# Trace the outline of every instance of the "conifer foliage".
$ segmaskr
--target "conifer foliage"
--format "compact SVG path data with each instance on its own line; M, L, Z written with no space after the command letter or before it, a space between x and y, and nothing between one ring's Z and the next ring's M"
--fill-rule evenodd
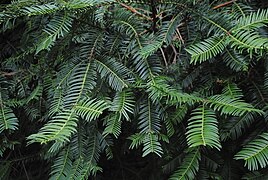
M5 0L0 2L0 139L0 179L82 179L153 179L187 180L198 179L267 179L268 175L268 72L268 6L266 1L256 0L239 0L235 1L215 0L57 0Z

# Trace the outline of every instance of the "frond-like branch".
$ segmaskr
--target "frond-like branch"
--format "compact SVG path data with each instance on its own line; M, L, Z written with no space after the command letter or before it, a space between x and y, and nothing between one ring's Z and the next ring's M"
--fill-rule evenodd
M3 101L2 96L1 87L0 90L0 133L4 131L4 130L8 130L8 129L12 130L16 130L18 127L18 120L14 113L13 112L11 108L6 106Z
M147 133L144 138L143 141L144 146L143 147L143 154L142 156L144 157L151 153L154 153L160 157L162 156L163 152L163 150L159 141L159 139L158 135L153 133L154 132L149 132L151 133Z
M54 117L43 127L40 129L38 133L30 135L27 139L30 140L29 143L39 142L42 143L47 143L51 141L54 141L64 143L69 142L69 139L73 133L74 134L77 130L76 131L77 121L77 116L74 111L75 110L65 110Z
M212 58L221 53L225 48L226 44L225 40L226 41L225 37L221 37L215 36L193 45L192 45L185 50L191 55L191 63L195 64L200 63Z
M180 90L175 89L168 84L165 77L157 76L159 77L154 78L147 84L148 88L147 92L148 91L150 99L152 99L153 102L160 101L161 99L165 99L167 104L172 104L170 105L177 104L188 103L190 104L194 102L202 101L202 98L196 97L196 96L181 92L180 91Z
M246 57L241 54L240 54L233 49L229 50L230 49L226 49L226 53L224 53L223 58L223 60L226 64L228 66L233 70L237 72L242 71L246 71L248 70L249 62Z
M50 175L50 180L55 180L64 179L68 178L70 171L71 173L72 165L71 152L70 147L68 147L62 151L61 152L57 157L52 166L52 169Z
M72 18L70 14L66 13L60 13L62 14L55 15L53 18L44 30L45 33L44 34L37 44L36 51L36 53L39 53L41 50L48 49L53 45L56 40L57 39L64 36L65 34L69 32L72 25L73 18Z
M137 51L133 59L134 59L135 71L139 74L140 78L145 79L143 80L150 79L151 79L156 76L160 74L162 70L162 68L159 57L154 54L148 57L149 58L143 58Z
M104 129L103 133L106 137L109 134L113 134L116 138L120 135L121 131L121 125L122 123L121 118L121 114L117 113L109 115L105 121L106 128Z
M193 148L189 150L189 151L183 160L183 161L180 167L173 173L169 179L170 180L189 180L194 179L196 174L199 169L199 162L201 158L200 151L199 153L199 148Z
M98 72L99 72L102 78L106 78L110 86L117 91L121 91L123 88L128 87L128 85L132 80L131 76L131 72L122 64L118 62L114 59L108 58L104 58L103 56L102 60L93 59L96 64L96 68Z
M0 118L0 133L4 131L4 130L8 130L8 129L12 130L16 130L18 127L18 120L14 113L13 112L11 108L4 106L1 102L0 105L1 111Z
M73 70L71 75L67 82L67 86L68 85L66 90L68 90L63 100L64 106L67 108L71 108L77 104L85 95L88 92L95 87L96 83L95 81L96 77L96 73L95 72L93 63L81 63Z
M245 160L245 164L248 168L250 170L257 170L260 168L265 168L268 164L268 155L267 157L268 151L268 133L263 133L258 137L252 141L251 141L242 148L242 150L235 155L235 159L237 160L241 159Z
M134 94L130 91L128 90L124 90L120 92L117 92L114 98L110 108L112 111L117 112L127 120L130 120L128 113L132 114L133 112L135 100L134 102ZM121 117L120 118L121 120Z
M258 109L256 109L250 104L243 101L238 98L233 98L229 96L219 95L215 95L206 100L206 102L207 104L216 111L218 111L222 114L226 114L236 116L241 116L247 112L255 112L261 115L263 114L263 111Z
M227 96L234 98L242 98L243 96L242 90L234 83L227 83L225 87L223 88L222 93Z
M192 117L190 118L188 122L187 133L186 132L187 137L187 141L189 146L192 147L201 146L199 145L214 147L219 150L221 146L219 138L219 133L218 129L216 116L214 112L212 110L205 108L205 107L204 103L203 105L194 110L191 114Z
M147 58L148 57L157 51L164 43L167 45L168 45L172 42L174 34L176 31L177 26L178 26L182 19L181 14L177 14L177 15L170 20L171 21L163 22L163 23L159 31L155 34L151 40L148 40L148 44L143 47L140 49L140 53L143 58Z
M80 116L87 121L92 121L99 117L103 112L104 110L109 108L109 104L102 100L93 99L85 98L79 102L78 103L74 108L76 113Z
M265 26L265 24L268 24L268 10L266 9L259 9L257 12L253 12L246 16L243 16L237 20L236 26L234 27L232 31L238 31L243 29L244 30L250 29L250 30L262 27L263 26Z
M139 128L142 134L143 133L149 133L153 132L157 133L160 131L161 125L161 116L160 107L158 107L151 102L149 98L148 100L144 100L142 104L140 105L139 120Z
M224 140L231 138L232 139L236 139L242 135L246 130L254 121L256 117L255 118L254 114L248 112L243 115L239 117L235 117L228 119L229 120L225 122L222 128L222 132L220 133L221 135L221 139Z

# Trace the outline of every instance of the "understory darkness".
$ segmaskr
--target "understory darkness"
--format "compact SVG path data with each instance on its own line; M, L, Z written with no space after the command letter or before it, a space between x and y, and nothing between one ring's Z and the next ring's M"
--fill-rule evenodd
M268 27L268 5L267 0L82 0L1 0L0 6L0 179L6 180L65 180L69 179L116 180L205 180L209 179L222 180L237 180L241 179L268 180Z

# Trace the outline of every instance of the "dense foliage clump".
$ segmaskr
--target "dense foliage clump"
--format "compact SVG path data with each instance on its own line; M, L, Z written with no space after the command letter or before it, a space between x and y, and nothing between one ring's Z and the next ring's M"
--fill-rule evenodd
M268 61L267 57L268 47L268 5L266 1L240 0L235 1L213 0L121 0L5 0L0 2L0 50L0 157L0 179L144 179L160 180L199 179L268 179Z

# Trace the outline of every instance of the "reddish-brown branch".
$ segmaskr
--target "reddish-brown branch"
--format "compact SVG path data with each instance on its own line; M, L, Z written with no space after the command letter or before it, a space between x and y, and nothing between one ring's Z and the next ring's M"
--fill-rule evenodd
M213 9L215 10L216 9L224 7L229 5L235 2L237 0L232 0L227 2L226 2L218 5L212 8Z
M145 15L139 12L134 8L123 3L120 3L120 5L127 9L135 14L137 14L137 15L142 17L148 20L152 21L152 18Z

